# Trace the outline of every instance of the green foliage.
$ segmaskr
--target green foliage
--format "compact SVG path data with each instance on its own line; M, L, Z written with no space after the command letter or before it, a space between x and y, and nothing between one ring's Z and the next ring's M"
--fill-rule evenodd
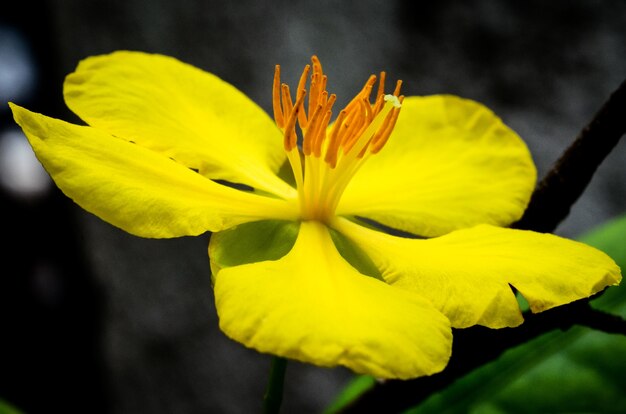
M9 404L5 401L1 399L0 400L0 414L23 414L18 410L14 407Z
M364 392L371 388L375 384L375 380L373 377L366 375L361 375L354 378L341 392L332 404L327 409L324 413L329 414L334 413L355 399Z
M612 335L581 327L575 327L566 332L554 331L508 351L497 360L485 365L457 381L450 387L434 395L418 406L406 412L406 414L453 413L511 413L548 412L552 413L579 412L626 413L626 336ZM604 251L612 257L622 269L626 269L626 215L585 236L581 240ZM612 287L592 302L594 307L626 318L626 288ZM373 381L359 377L340 394L330 412L334 412L373 385Z

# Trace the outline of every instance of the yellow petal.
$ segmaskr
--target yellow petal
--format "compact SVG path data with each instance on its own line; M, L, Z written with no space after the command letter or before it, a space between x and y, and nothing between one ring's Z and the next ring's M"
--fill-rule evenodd
M480 224L508 225L521 217L535 185L536 171L528 150L520 138L487 108L475 102L452 96L428 96L405 98L394 132L381 152L370 157L346 188L336 212L341 215L358 215L378 221L388 226L428 237L438 236L454 230Z
M343 365L357 372L384 378L410 378L434 373L443 369L450 355L451 334L448 320L424 300L414 293L392 287L379 280L360 274L343 259L334 247L328 229L317 221L301 222L300 232L293 249L282 259L226 268L217 273L215 284L215 298L221 329L231 338L259 351L324 366Z
M340 217L332 224L361 247L381 270L386 281L392 285L414 291L427 298L451 320L453 327L461 328L477 324L495 328L518 325L523 321L516 299L509 286L515 287L528 301L533 312L538 312L587 297L609 286L618 284L621 279L620 270L612 259L602 252L584 244L548 234L500 228L487 225L456 231L438 238L425 240L399 238L368 229Z
M69 107L91 126L157 151L211 178L246 184L283 197L293 197L296 191L274 175L285 160L281 133L263 110L233 86L213 75L170 57L134 52L121 51L111 54L87 58L80 63L75 72L67 76L64 87L65 100Z
M132 234L147 237L171 237L200 234L208 230L218 231L240 223L267 218L294 219L298 212L297 206L280 199L266 197L237 190L217 184L168 158L140 146L111 136L94 128L74 125L35 113L15 105L11 105L16 122L22 127L37 156L62 191L86 210Z

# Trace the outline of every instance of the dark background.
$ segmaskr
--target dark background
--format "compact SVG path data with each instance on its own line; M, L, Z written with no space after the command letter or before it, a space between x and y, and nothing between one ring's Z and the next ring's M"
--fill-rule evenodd
M475 99L489 106L528 142L541 176L626 75L626 4L623 0L529 1L314 1L250 1L134 0L118 1L50 0L0 5L0 101L11 100L37 111L72 121L77 120L63 105L61 90L63 78L84 57L124 48L168 54L221 76L270 110L273 65L281 63L284 80L293 85L312 54L318 54L329 77L329 89L339 95L339 104L346 103L371 73L386 70L390 79L403 78L405 95L449 93ZM6 102L0 102L0 206L3 244L0 283L0 397L30 413L73 412L106 413L258 413L269 366L269 359L225 338L218 329L209 277L207 250L208 236L170 240L149 240L132 237L84 212L44 181L29 191L21 191L10 160L17 159L8 143L15 132ZM572 237L626 211L626 145L623 141L601 166L589 188L556 233ZM294 363L289 364L284 412L320 412L352 375L344 369L325 369ZM24 174L37 175L25 166Z

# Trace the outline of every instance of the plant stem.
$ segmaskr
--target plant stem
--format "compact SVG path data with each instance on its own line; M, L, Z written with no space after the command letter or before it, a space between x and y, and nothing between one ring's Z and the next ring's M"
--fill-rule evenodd
M512 227L543 232L552 232L557 226L569 213L571 207L583 192L591 180L597 168L617 144L622 136L626 133L626 122L624 116L626 112L626 79L613 93L575 140L538 185L533 195L529 205L520 221L514 223Z
M270 370L268 385L264 397L263 410L263 414L277 414L279 413L282 400L284 380L286 370L287 362L285 358L274 356L272 359Z

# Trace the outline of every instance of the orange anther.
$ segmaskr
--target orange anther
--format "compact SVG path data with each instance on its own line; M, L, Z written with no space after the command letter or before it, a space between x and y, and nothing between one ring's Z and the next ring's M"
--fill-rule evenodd
M368 113L372 110L366 98L364 98L359 101L360 105L360 111L356 113L355 120L346 133L342 144L344 154L349 153L352 148L357 142L365 130L369 126L370 122L368 119Z
M324 117L317 127L315 135L316 137L315 141L313 145L313 153L318 159L321 155L321 151L324 140L325 141L327 129L332 113L329 109L325 113Z
M326 90L327 82L328 78L327 75L323 75L321 79L322 81L321 86L321 90L324 91Z
M310 91L308 105L308 113L309 117L311 116L317 106L318 101L320 93L320 87L321 81L319 73L315 73L311 76Z
M309 71L310 71L310 65L307 64L304 69L299 80L298 86L297 89L298 93L301 90L305 89L305 86Z
M369 101L373 87L373 86L376 82L376 78L377 79L375 75L371 75L359 95L360 98L364 98L365 99L369 102Z
M395 126L397 120L400 113L401 108L394 108L387 116L381 127L372 141L369 147L372 154L376 154L384 147L388 140ZM399 100L401 104L403 102L404 96L400 96Z
M333 168L336 166L339 146L340 145L339 134L340 129L343 129L343 124L347 114L346 110L341 110L333 126L328 145L326 151L325 157L325 161Z
M402 84L402 80L398 80L396 84L395 91L394 89L393 95L396 96L400 96L400 92Z
M303 138L302 148L304 155L310 155L315 137L315 133L320 119L320 115L323 108L323 105L318 105L315 111L312 116L309 116L309 123Z
M319 73L321 76L323 73L322 66L320 61L316 55L313 55L311 58L312 63L313 67L313 73Z
M306 81L311 67L307 64L304 69L299 80L297 90L297 94L299 94L301 90L305 90ZM306 128L307 122L307 115L304 111L300 111L298 120L301 128Z
M284 117L281 106L281 101L280 72L280 65L276 65L274 74L272 94L273 100L273 108L274 118L278 127L283 129L284 125Z
M376 99L377 102L384 94L384 86L386 78L386 72L382 71L380 73L379 83Z
M372 111L374 116L378 114L384 105L384 95L378 95Z
M306 94L306 90L303 89L298 95L292 111L290 111L288 120L287 121L284 132L284 147L286 151L290 151L297 146L297 136L295 131L295 127L296 121L298 114L302 109L302 105L304 98ZM288 87L287 92L288 94Z
M358 117L358 111L353 110L349 111L345 109L343 110L346 111L346 117L339 131L338 136L339 145L343 147L349 139L348 133L353 129L352 126L358 123L357 115Z
M281 86L282 98L282 106L283 116L285 117L289 117L293 109L293 105L290 93L289 87L288 85L283 83Z
M336 100L336 96L335 94L331 94L328 99L326 103L325 109L326 111L331 110Z

